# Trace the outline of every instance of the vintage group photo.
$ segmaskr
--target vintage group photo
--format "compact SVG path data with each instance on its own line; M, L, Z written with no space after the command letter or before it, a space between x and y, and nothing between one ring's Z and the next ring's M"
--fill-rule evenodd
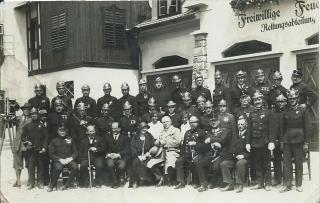
M0 203L69 202L213 202L319 202L319 2L315 0L195 0L75 1L6 1L0 2Z

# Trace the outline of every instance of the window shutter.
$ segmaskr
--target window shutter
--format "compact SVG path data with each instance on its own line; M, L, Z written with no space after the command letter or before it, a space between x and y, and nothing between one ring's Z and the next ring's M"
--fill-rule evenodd
M64 11L57 15L52 16L51 19L51 37L52 49L60 49L66 47L67 41L67 25L66 27L67 21L67 15L66 11Z
M114 6L112 6L112 7L104 9L104 45L105 47L122 48L124 47L125 35L125 11Z

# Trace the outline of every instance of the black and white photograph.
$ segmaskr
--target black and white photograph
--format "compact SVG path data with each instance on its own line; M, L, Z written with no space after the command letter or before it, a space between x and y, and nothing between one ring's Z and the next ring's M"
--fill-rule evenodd
M239 203L320 203L319 105L319 0L104 0L44 1L0 0L0 203L169 203L210 203L214 202Z

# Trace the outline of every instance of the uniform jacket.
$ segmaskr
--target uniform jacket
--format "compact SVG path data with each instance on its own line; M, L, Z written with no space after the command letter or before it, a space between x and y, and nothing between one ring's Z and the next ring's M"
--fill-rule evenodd
M71 119L71 130L70 134L73 139L77 142L81 139L81 138L86 136L86 126L95 124L94 123L94 121L91 117L87 116L83 117L85 118L77 117L77 119L74 115ZM86 122L86 125L80 125L80 121L82 120Z
M61 96L59 95L55 96L51 101L52 112L53 110L54 112L54 104L56 100L56 99L60 99L62 102L64 106L66 111L72 111L72 101L68 96L64 95Z
M48 115L47 119L49 138L49 142L58 135L57 132L58 128L61 126L63 126L70 131L71 125L71 116L66 112L58 113L54 111Z
M250 96L250 98L253 94L253 88L246 84L242 87L241 87L237 84L230 90L231 92L231 100L232 105L231 105L233 109L232 110L237 107L240 107L241 103L240 102L240 96L244 94L246 94Z
M111 134L107 136L105 136L106 148L106 154L111 153L119 153L121 157L121 159L127 159L130 155L130 140L126 134L120 133L118 138L119 139L115 140L113 134Z
M132 106L132 113L135 115L139 115L139 111L138 107L137 102L134 96L130 95L126 96L122 96L122 97L118 99L118 104L117 111L119 112L118 116L120 116L117 118L121 118L123 115L123 106L126 101L128 101Z
M232 136L236 134L236 123L235 119L233 115L229 113L222 113L224 114L219 114L218 118L219 118L221 128L228 128L231 132Z
M263 109L258 109L256 108L250 115L248 120L248 124L249 136L247 136L247 143L252 145L250 146L255 147L262 147L266 145L267 143L272 142L274 143L275 139L274 130L274 122L275 122L272 116L272 114L270 110L262 108Z
M224 128L219 128L212 128L211 131L209 131L207 136L210 138L210 143L214 143L217 142L221 145L221 149L218 150L219 153L223 159L229 159L233 157L231 151L231 145L232 135L230 129ZM211 155L213 151L212 152L211 146L208 146L211 151Z
M212 114L208 115L209 114L206 114L201 117L200 118L200 128L204 130L205 131L209 131L211 129L210 120L212 118Z
M111 133L111 126L113 121L114 123L114 119L111 117L107 117L101 116L95 120L96 132L97 136L104 137L106 135Z
M281 85L279 86L272 86L270 90L268 98L269 98L268 104L270 109L271 107L273 110L276 106L276 97L281 94L283 94L285 97L287 94L288 90L284 87Z
M35 151L41 150L43 148L47 148L47 143L48 138L47 129L38 121L30 121L32 122L28 123L23 127L22 132L21 138L23 142L28 141L32 143L32 146Z
M250 155L247 151L245 145L246 147L246 138L248 135L248 131L246 130L243 132L237 132L237 135L233 136L232 140L231 141L231 145L230 149L234 158L238 155L244 155L245 159L248 159Z
M48 97L44 96L39 97L35 96L33 97L32 98L28 100L28 103L32 106L30 107L34 107L38 109L39 110L46 110L48 114L50 111L50 101Z
M135 99L137 104L138 110L138 115L141 116L148 112L148 100L153 96L148 92L147 91L144 95L144 93L140 93L136 95Z
M110 95L105 95L101 97L97 100L97 115L98 117L101 116L101 110L103 105L107 103L109 105L112 117L114 117L114 118L118 116L119 112L117 112L118 101L117 98L114 97Z
M202 155L208 152L209 150L208 146L209 145L205 144L206 135L205 131L198 127L199 128L193 129L191 129L186 132L184 138L181 149L181 155L184 156L191 156L191 149L189 145L188 146L188 142L193 141L197 142L196 143L196 145L194 147L196 154Z
M166 113L165 115L170 117L172 121L172 125L177 128L179 128L181 126L182 122L181 114L176 112L175 112L172 114Z
M141 140L139 134L138 134L132 138L130 146L131 151L131 155L132 159L134 159L143 154L147 153L154 145L155 140L150 133L147 132L145 135L145 141Z
M95 99L94 99L90 97L83 97L85 96L81 97L77 99L76 99L74 107L74 111L76 111L77 106L80 102L84 103L87 107L87 110L86 111L88 116L93 117L91 118L95 118L97 114L97 108Z
M213 106L216 107L217 107L220 100L222 99L226 100L228 109L231 109L231 93L229 88L223 85L219 85L221 86L216 86L216 87L213 91L212 97L213 99Z
M21 141L22 137L23 129L26 124L31 123L32 119L23 115L17 117L15 122L16 124L16 135L13 141L13 147L14 151L15 151L19 152L21 149Z
M171 100L175 102L177 104L177 108L178 107L183 104L182 95L182 94L186 92L188 90L184 87L182 87L178 89L177 88L173 88L175 89L171 92L171 97L170 95Z
M77 155L76 145L72 138L68 137L59 137L61 136L54 138L51 142L49 146L49 154L50 158L54 161L58 161L59 159L63 159L71 157L75 160Z
M236 120L238 120L239 117L242 116L247 119L248 119L251 113L252 112L253 112L255 108L254 108L250 103L248 107L244 107L242 106L238 107L235 109L234 110L234 115Z
M138 117L134 115L130 115L129 117L126 116L122 116L119 122L120 122L120 125L122 129L123 133L128 134L129 131L131 133L131 135L137 131L137 127L140 121L139 117Z
M159 89L155 88L153 88L151 92L151 93L155 99L157 103L157 106L162 107L162 109L163 111L166 107L167 102L169 101L170 95L169 91L167 89L163 88Z
M191 96L193 104L194 104L198 103L196 102L198 98L200 95L204 97L208 102L208 100L212 101L211 93L209 89L204 87L195 87L197 88L193 88L190 93L191 93Z
M299 94L299 104L303 104L305 103L308 107L312 106L315 102L317 100L318 96L313 90L304 83L300 82L302 83L296 84L292 84L290 87L290 89L295 89Z
M92 142L91 144L88 136L81 139L79 145L77 146L78 156L79 161L86 160L88 160L88 151L90 147L95 147L97 148L97 152L90 152L90 158L94 159L96 157L104 157L106 152L106 147L105 142L103 139L103 138L96 136L93 137Z
M298 143L309 142L311 130L312 129L309 114L307 110L300 107L292 108L294 107L289 107L284 111L283 116L283 127L282 132L283 130L283 135L281 139L283 143Z

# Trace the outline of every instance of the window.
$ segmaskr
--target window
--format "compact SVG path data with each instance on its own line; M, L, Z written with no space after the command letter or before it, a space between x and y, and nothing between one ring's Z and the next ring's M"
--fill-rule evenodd
M35 59L39 57L38 46L39 42L38 41L38 19L36 18L32 18L30 21L30 41L31 57L33 59Z
M51 37L52 49L58 49L65 48L67 43L67 25L66 27L67 19L67 15L66 11L64 11L60 13L51 17Z
M183 65L187 65L188 63L188 59L175 55L171 55L173 56L169 56L163 57L154 63L155 69L163 68L168 67Z
M125 35L125 23L126 25L125 16L125 11L122 9L120 9L113 5L113 6L104 9L103 16L103 20L104 26L103 24L104 34L104 45L105 47L118 48L122 48L124 47Z
M319 33L317 33L313 35L306 39L307 43L307 45L312 45L319 44Z
M74 81L65 81L66 95L67 96L70 98L74 98Z
M160 18L175 15L181 13L181 0L158 0L158 18Z
M242 55L249 54L264 52L271 51L272 49L272 45L267 43L255 40L250 40L252 41L249 41L237 43L233 45L227 49L222 53L223 57L229 57Z

